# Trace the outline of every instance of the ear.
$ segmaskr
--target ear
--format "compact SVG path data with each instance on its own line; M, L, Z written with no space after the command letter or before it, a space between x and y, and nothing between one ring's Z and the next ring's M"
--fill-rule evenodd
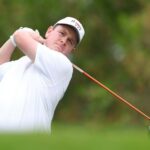
M53 26L49 26L45 34L45 38L47 38L49 34L53 29Z

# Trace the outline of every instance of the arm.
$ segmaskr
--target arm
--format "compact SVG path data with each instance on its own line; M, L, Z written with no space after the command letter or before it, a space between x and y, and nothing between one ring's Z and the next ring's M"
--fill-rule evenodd
M14 39L18 48L33 61L34 61L36 55L36 51L38 43L44 43L44 39L39 35L39 33L31 29L27 28L25 28L17 30L14 34Z
M10 61L11 56L13 52L15 49L15 47L10 39L6 41L0 49L0 64L2 64L6 62Z

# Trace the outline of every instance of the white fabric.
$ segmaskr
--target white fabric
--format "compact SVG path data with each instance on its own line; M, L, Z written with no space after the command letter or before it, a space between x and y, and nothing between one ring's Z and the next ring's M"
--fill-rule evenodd
M53 117L54 111L60 99L61 99L65 92L71 79L73 70L72 65L68 58L62 54L53 50L48 49L46 46L39 44L37 48L36 56L34 64L26 55L18 60L6 63L0 66L0 132L3 131L50 131L51 121Z

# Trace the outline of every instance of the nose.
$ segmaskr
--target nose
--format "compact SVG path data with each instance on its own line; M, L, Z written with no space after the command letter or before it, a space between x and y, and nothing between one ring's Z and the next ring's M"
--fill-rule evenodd
M61 43L64 44L66 44L67 40L67 38L63 37L61 39Z

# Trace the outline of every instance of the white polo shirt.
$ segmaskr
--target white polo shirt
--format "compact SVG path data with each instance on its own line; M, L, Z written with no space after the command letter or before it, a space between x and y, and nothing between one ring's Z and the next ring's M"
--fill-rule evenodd
M37 48L36 56L34 64L26 55L18 60L9 62L4 64L0 65L0 132L7 131L50 131L51 123L53 117L54 111L59 101L63 96L68 86L72 76L73 70L72 64L67 57L59 52L50 49L43 45L39 44Z

